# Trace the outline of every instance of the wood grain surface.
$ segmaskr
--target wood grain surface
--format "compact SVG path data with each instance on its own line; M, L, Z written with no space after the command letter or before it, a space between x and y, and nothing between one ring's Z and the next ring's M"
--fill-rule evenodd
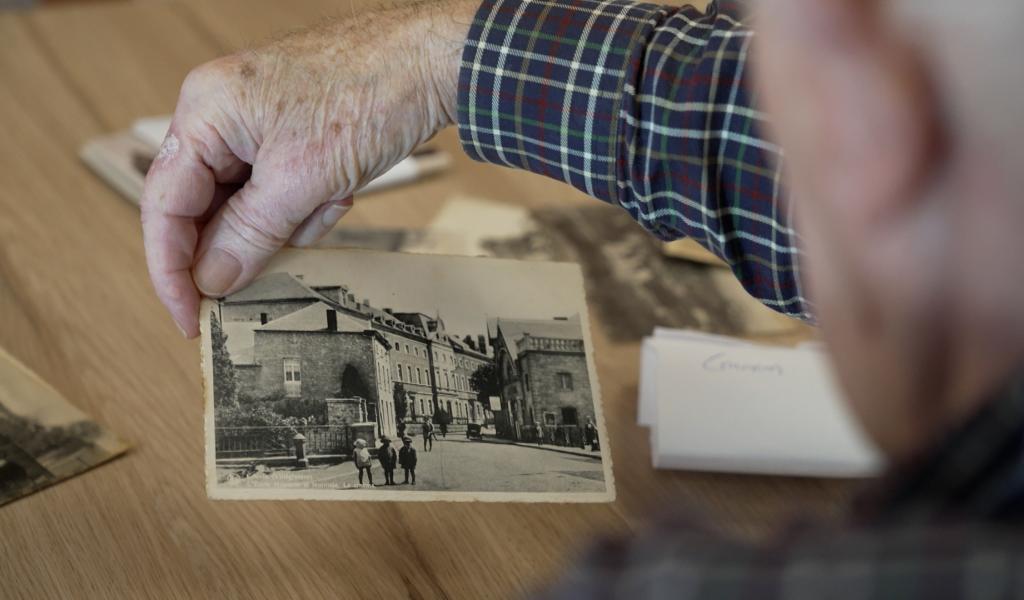
M126 457L0 509L0 598L135 598L158 597L282 598L482 598L519 596L556 574L597 534L622 534L642 528L652 515L671 510L703 510L708 523L746 538L764 535L793 513L833 516L846 498L848 486L837 482L653 471L650 467L646 433L635 425L639 346L611 344L596 322L593 339L616 469L618 500L611 505L499 505L296 502L214 502L206 499L203 478L202 396L197 342L183 340L152 292L145 268L137 210L98 180L75 157L87 138L127 127L136 117L171 112L180 82L192 66L277 31L363 9L363 5L329 1L193 0L65 6L0 15L0 343L85 411L135 445ZM456 154L456 168L442 177L361 200L346 220L355 225L415 226L424 224L450 195L461 193L532 206L593 202L567 187L541 177L474 163L460 153L454 131L448 130L433 142Z

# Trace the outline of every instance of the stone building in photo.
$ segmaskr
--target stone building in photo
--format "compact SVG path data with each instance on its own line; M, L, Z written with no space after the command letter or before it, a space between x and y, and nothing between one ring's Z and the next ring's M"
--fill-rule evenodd
M528 439L533 435L534 423L541 423L547 431L557 427L565 429L582 427L589 419L596 422L596 418L579 315L547 320L492 318L488 323L488 334L494 350L499 383L502 409L495 419L499 435L516 439Z
M491 360L481 334L474 343L460 342L446 332L443 319L423 313L401 313L375 307L343 285L309 285L299 276L281 272L263 276L245 289L220 301L217 315L227 339L227 349L235 369L240 394L253 399L277 397L294 398L313 403L360 398L366 400L366 418L377 423L381 432L392 436L397 433L396 421L403 415L407 424L435 418L438 409L448 412L455 426L482 421L485 415L468 380L476 366Z
M421 422L424 417L433 417L433 395L432 380L430 375L429 340L420 330L396 318L390 310L378 311L371 325L387 339L391 347L389 358L393 381L400 384L405 396L405 422Z
M367 403L366 419L378 423L382 434L396 435L393 389L389 356L390 345L384 336L370 327L368 323L344 314L324 302L317 302L295 312L271 321L254 329L252 364L236 371L242 390L259 393L253 396L280 396L320 402L333 398L364 398Z
M432 402L431 415L439 410L444 411L450 416L452 423L461 425L466 423L468 419L469 404L458 393L458 383L455 371L455 351L452 337L447 333L443 319L438 315L433 317L418 312L416 313L392 313L396 318L424 334L427 346L427 374L430 379L432 394Z
M452 344L455 356L455 375L458 395L460 399L468 408L468 413L465 418L468 423L485 424L488 420L489 409L480 401L478 393L470 384L471 378L478 368L493 361L494 357L489 354L486 341L483 335L478 336L476 340L467 335L461 341L453 337Z

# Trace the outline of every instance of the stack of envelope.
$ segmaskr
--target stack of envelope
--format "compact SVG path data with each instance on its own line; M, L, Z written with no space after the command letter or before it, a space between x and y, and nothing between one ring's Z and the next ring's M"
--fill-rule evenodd
M655 468L820 477L866 477L878 474L884 465L882 456L860 429L834 379L823 346L811 342L794 348L760 345L737 339L691 331L658 329L643 342L638 418L640 424L649 428L652 458Z

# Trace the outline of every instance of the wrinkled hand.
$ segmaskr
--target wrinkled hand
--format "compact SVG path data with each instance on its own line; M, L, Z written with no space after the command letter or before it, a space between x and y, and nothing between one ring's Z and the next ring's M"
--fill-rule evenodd
M232 293L249 283L282 245L309 246L327 232L351 208L353 192L409 154L417 146L454 121L459 57L476 4L459 0L408 7L334 21L198 67L185 80L167 137L147 176L142 199L142 217L147 261L155 290L186 337L197 336L199 294L215 297Z

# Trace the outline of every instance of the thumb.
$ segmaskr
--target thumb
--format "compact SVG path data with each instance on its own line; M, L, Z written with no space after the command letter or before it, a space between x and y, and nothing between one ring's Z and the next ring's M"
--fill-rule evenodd
M290 240L290 244L297 247L305 247L312 246L331 230L343 216L349 212L353 205L353 196L348 196L340 200L332 200L315 209L295 231Z
M209 298L228 295L244 287L256 277L271 258L288 242L298 225L306 219L313 208L323 203L328 195L308 184L313 178L271 176L266 174L266 170L256 166L251 179L231 197L223 205L203 229L197 251L198 258L193 269L193 279L198 289Z

